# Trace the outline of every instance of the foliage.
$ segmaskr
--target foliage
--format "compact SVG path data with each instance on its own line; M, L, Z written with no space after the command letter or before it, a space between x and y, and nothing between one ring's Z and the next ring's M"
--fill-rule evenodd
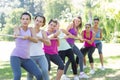
M16 26L20 25L20 20L21 12L22 14L25 10L21 8L17 9L14 9L6 19L6 23L5 26L2 31L1 34L13 34L13 28ZM10 41L14 39L10 37L9 37L0 37L4 40L9 40Z
M55 18L57 18L57 20L60 16L62 12L63 11L67 9L65 8L70 8L70 2L69 4L70 0L46 0L47 2L45 5L47 6L43 8L45 8L45 17L46 15L48 20Z
M5 28L1 30L6 30L1 32L7 33L9 34L10 33L9 30L11 31L12 28L6 27L9 25L13 26L20 25L20 21L19 20L20 14L24 11L28 11L34 16L37 14L44 15L48 22L51 18L55 18L59 20L61 24L62 27L66 27L67 24L71 22L74 17L79 15L80 16L82 17L83 24L83 28L85 23L90 22L92 25L92 21L95 16L98 16L100 19L100 26L103 30L103 40L105 40L107 42L111 42L112 40L111 38L117 37L114 39L117 40L116 38L118 37L114 36L116 31L119 32L120 32L120 25L119 21L120 17L120 11L119 4L120 4L119 0L84 0L24 0L26 1L22 0L16 1L18 0L12 0L12 1L14 2L10 2L11 0L5 1L7 0L4 0L0 5L1 13L0 11L1 16L0 23L2 26L5 26ZM118 42L120 41L116 41L114 42ZM9 29L4 29L7 28ZM7 31L9 32L4 32Z

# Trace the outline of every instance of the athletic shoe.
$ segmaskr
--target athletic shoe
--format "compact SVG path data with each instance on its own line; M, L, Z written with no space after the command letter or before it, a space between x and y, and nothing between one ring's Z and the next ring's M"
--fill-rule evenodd
M87 66L85 65L83 65L83 69L87 68Z
M100 69L104 71L105 69L103 65Z
M70 80L70 78L68 78L64 73L61 77L61 80Z
M94 69L91 69L90 72L90 74L94 74L95 73Z
M79 78L89 78L89 76L83 72L81 74L80 72Z
M74 76L74 79L72 80L79 80L79 77L78 76Z

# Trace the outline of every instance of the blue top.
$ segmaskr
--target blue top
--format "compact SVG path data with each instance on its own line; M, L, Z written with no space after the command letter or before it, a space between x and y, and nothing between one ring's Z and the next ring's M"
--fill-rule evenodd
M101 30L99 28L98 31L96 33L95 38L100 38L100 34ZM93 42L98 43L102 42L100 41L102 40L96 40Z

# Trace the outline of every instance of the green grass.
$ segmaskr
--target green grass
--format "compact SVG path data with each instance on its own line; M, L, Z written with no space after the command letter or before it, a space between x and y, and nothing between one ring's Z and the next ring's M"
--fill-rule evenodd
M88 79L79 79L82 80L120 80L120 61L119 63L120 56L111 56L109 57L105 57L104 59L104 63L106 67L107 68L103 71L101 71L98 67L100 66L99 59L100 58L94 58L95 67L96 73L94 75L90 75L89 72L90 69L88 61L87 62L87 66L88 66L85 70L85 72L91 77ZM9 61L0 61L0 80L12 80L13 78L13 76ZM56 65L52 65L52 69L50 73L50 76L51 80L55 79L57 68L57 66ZM71 69L71 66L69 66L69 68L67 72L67 75L72 78L73 77ZM26 80L26 71L22 69L22 80ZM79 69L78 67L78 71L79 73Z

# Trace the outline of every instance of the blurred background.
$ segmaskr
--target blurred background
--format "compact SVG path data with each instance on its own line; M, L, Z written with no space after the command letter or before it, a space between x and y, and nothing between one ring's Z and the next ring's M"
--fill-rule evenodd
M103 30L103 41L107 43L120 43L120 1L118 0L0 0L0 34L13 34L13 28L16 26L20 25L20 16L22 12L28 11L32 16L33 17L38 14L40 15L44 15L46 17L47 21L47 22L52 18L58 19L60 21L61 25L62 28L66 28L68 24L72 21L75 16L80 16L82 17L83 25L83 29L86 22L90 22L92 25L93 21L92 23L94 17L99 17L100 19L100 26ZM0 41L13 41L13 38L7 37L0 37ZM30 26L34 25L33 24L33 21L32 21Z

